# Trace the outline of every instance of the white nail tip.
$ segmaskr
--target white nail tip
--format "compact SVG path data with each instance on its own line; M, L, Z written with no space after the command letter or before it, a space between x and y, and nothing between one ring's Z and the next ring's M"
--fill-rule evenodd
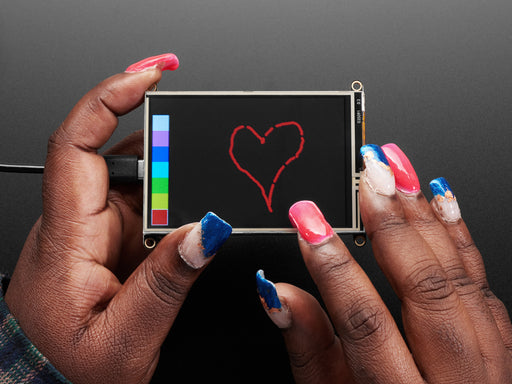
M283 306L280 311L272 311L274 312L267 311L267 313L269 317L279 329L286 329L290 327L292 318L291 317L291 313L287 308Z
M461 219L461 214L459 206L455 198L449 199L439 196L437 196L436 199L437 209L441 217L447 222L451 223L456 222Z
M391 196L395 194L395 181L394 176L389 166L381 162L372 159L365 162L366 168L364 172L366 182L373 191L377 193L382 195Z
M186 264L195 269L201 268L203 266L207 263L209 259L204 257L202 249L202 238L201 223L197 223L193 228L186 236L183 241L178 248L179 255Z

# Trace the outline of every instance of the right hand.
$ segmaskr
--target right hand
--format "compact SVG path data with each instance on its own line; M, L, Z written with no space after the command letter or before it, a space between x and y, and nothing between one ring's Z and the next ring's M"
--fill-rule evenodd
M385 154L376 146L366 146L365 157L366 169L361 177L360 188L361 215L377 261L402 303L402 316L406 339L401 334L390 312L367 276L329 225L313 202L299 202L290 209L290 216L299 232L299 244L306 265L317 285L328 311L329 317L312 296L296 287L281 283L274 286L259 274L260 295L270 317L282 329L296 383L436 383L512 383L512 326L505 306L489 289L482 258L473 242L449 187L437 186L442 191L430 205L419 189L416 175L405 155L393 144L384 147Z

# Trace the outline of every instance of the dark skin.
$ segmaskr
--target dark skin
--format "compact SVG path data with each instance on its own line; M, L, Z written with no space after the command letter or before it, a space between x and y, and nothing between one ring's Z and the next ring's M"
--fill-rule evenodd
M142 101L144 92L162 78L159 68L139 73L115 75L101 83L82 99L50 139L43 183L43 213L27 238L5 298L7 304L29 338L63 375L75 383L132 383L149 382L157 365L160 349L192 285L202 269L192 269L179 257L177 248L192 226L187 225L166 236L151 253L142 247L141 186L110 186L105 162L98 152L117 126L117 117L135 109ZM277 291L284 305L291 312L291 322L283 331L296 383L512 383L512 326L505 307L489 290L482 259L463 221L448 223L442 220L422 194L382 196L368 188L363 175L360 187L362 217L377 260L401 301L406 340L402 337L394 320L367 276L336 235L318 245L311 245L299 237L299 244L307 267L318 287L327 308L328 314L311 295L291 285L277 283ZM114 147L109 153L142 155L142 135L139 131Z
M360 197L362 216L376 259L402 303L402 316L406 339L402 337L394 320L373 285L337 235L319 245L310 245L299 236L299 244L307 267L319 289L328 311L329 317L313 297L296 287L286 284L276 284L278 294L292 315L291 325L282 330L296 383L512 383L512 326L505 306L489 289L482 257L475 245L463 220L448 223L441 218L421 193L408 195L398 191L392 196L384 196L374 192L368 187L363 174L360 186Z
M43 213L28 236L6 294L5 301L27 335L37 348L73 383L112 382L137 383L149 381L157 365L160 348L191 286L201 271L190 268L178 255L177 247L192 226L188 225L165 237L150 254L142 247L142 191L139 185L109 188L108 172L104 160L97 152L107 141L117 125L117 116L127 113L142 103L144 91L160 80L162 71L155 69L141 73L116 75L102 82L82 99L50 139L43 183ZM142 134L137 132L113 148L110 153L142 154Z

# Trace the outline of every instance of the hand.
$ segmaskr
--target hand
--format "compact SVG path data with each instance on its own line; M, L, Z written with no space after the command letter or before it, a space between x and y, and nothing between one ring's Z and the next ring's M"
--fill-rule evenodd
M421 192L416 174L409 161L397 146L390 144L381 148L371 145L362 148L366 167L360 181L360 200L362 217L377 260L402 304L402 318L406 340L401 334L388 309L364 272L332 230L315 204L311 202L298 202L290 210L290 218L298 229L300 248L307 267L319 289L331 319L312 296L296 287L282 283L274 285L259 272L257 278L260 296L269 315L282 330L296 383L512 383L512 327L506 308L489 289L482 259L460 215L460 210L451 190L444 179L436 179L431 184L435 197L430 205Z
M43 182L43 214L33 228L24 246L4 300L27 336L61 373L74 383L140 383L149 381L157 365L160 348L191 286L213 254L229 235L231 227L212 214L208 214L200 223L187 225L166 236L150 254L142 246L142 191L140 186L120 186L109 190L109 178L105 161L96 151L107 142L117 125L117 116L128 113L142 102L145 91L160 80L163 69L177 69L178 63L175 55L167 54L144 60L128 68L126 72L107 79L91 91L77 104L61 126L50 138ZM110 153L125 153L142 155L142 135L137 133L116 146ZM200 248L201 236L213 237L209 254ZM211 222L220 224L219 230L210 227Z

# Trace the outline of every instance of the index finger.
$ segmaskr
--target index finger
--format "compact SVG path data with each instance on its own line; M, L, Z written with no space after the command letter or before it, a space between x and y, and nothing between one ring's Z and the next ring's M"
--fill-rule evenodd
M108 174L104 160L97 154L97 150L107 142L117 126L119 116L127 113L142 103L144 92L161 78L162 63L166 63L166 69L176 69L178 64L176 56L172 54L161 55L160 61L142 72L117 74L103 81L84 96L73 109L63 123L51 137L48 144L48 152L43 183L43 204L45 213L49 212L53 215L63 212L68 216L77 212L77 218L100 212L105 208L108 189Z
M340 238L336 236L319 209L312 201L302 201L294 204L289 211L290 219L299 232L299 245L306 265L320 292L329 314L339 335L347 361L356 382L366 382L371 378L379 378L379 383L409 383L421 381L421 376L409 351L389 311L366 274L352 256Z

